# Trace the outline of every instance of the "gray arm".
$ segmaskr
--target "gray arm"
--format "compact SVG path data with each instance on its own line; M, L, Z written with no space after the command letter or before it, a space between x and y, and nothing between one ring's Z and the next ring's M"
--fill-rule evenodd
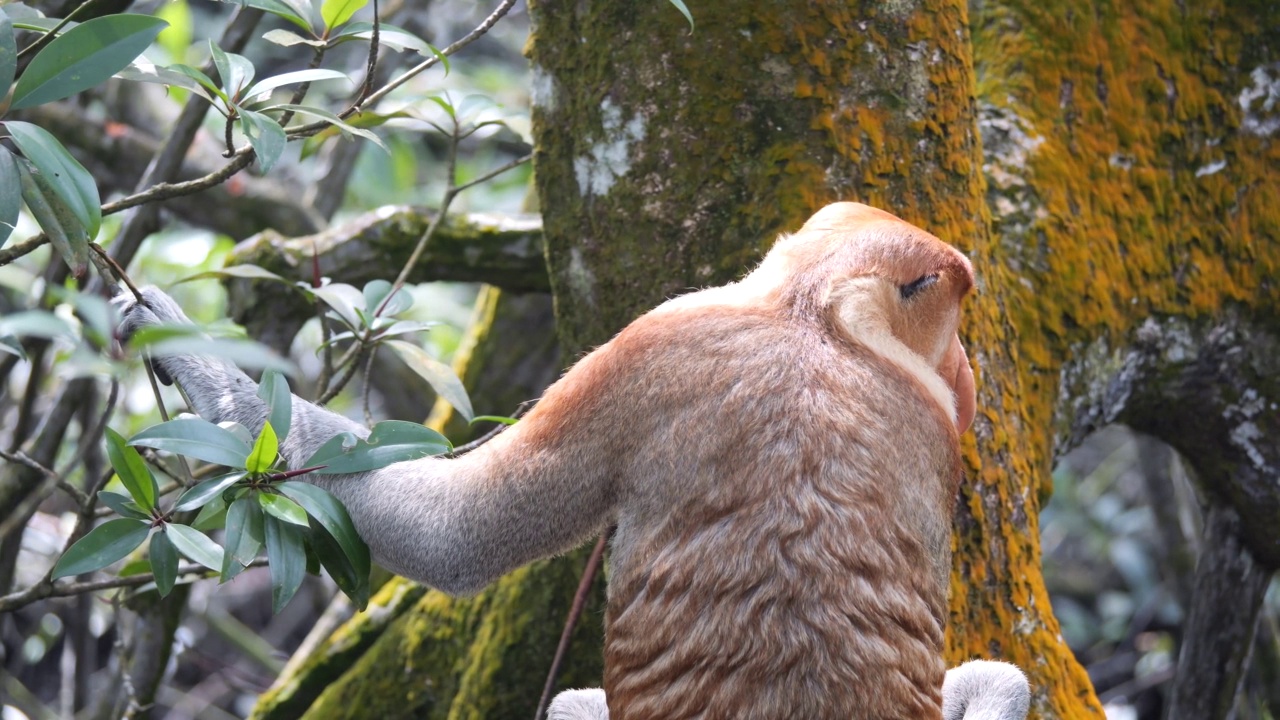
M945 677L942 691L944 720L1023 720L1028 712L1030 700L1029 686L1024 674L1015 666L1008 663L992 661L970 661L948 671Z
M477 591L502 574L534 560L565 551L599 532L611 519L615 494L591 459L567 443L548 442L547 424L564 427L564 417L538 418L537 409L516 426L470 454L456 459L430 458L400 463L356 476L306 476L306 480L326 488L344 503L377 562L395 572L458 595ZM256 434L265 422L267 407L257 395L257 384L228 361L205 357L173 355L153 359L155 366L183 389L196 413L213 422L236 421ZM344 431L367 437L367 428L294 396L291 432L280 450L290 467L296 468L330 437ZM126 334L150 324L190 322L174 301L157 289L144 289L145 304L126 308L123 328Z

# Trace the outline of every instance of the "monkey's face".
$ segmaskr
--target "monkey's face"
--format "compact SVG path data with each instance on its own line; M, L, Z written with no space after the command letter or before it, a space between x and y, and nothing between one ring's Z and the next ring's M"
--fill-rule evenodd
M972 266L962 254L939 239L883 211L854 203L835 203L816 213L797 234L781 241L766 262L781 262L803 295L813 291L853 342L868 348L922 380L928 389L936 381L921 374L931 373L944 382L951 397L943 404L962 434L970 427L976 411L974 381L968 358L957 334L961 301L974 285Z

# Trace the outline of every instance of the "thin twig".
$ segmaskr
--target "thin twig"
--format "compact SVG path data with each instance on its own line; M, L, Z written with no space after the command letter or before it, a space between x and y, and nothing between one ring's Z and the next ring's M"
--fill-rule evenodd
M373 0L374 19L372 28L370 48L367 64L366 77L361 90L356 105L362 103L372 93L376 75L380 38L380 16L378 0Z
M27 239L10 246L6 248L0 249L0 266L6 265L45 245L49 242L47 235L42 232Z
M319 405L325 405L338 395L342 390L350 381L359 367L358 356L358 351L357 356L353 361L346 365L344 372L332 386L328 388L319 396L315 402ZM362 344L355 347L363 348Z
M20 524L25 522L29 514L60 486L66 484L63 478L54 471L20 451L11 452L0 450L0 458L29 467L44 475L44 480L15 507L0 523L0 538L6 537Z
M541 697L535 711L534 720L542 720L562 664L567 652L571 637L580 617L592 584L595 578L612 530L607 530L600 537L588 560L577 590L548 674Z
M121 588L136 587L154 581L154 573L141 574L109 578L95 581L73 582L56 582L36 585L29 588L0 597L0 613L14 610L36 601L56 597L67 597L89 592ZM202 578L214 577L219 573L197 564L181 564L177 570L177 577L194 574ZM267 563L266 558L256 558L247 567L260 567Z
M88 246L94 254L99 257L110 267L112 275L120 282L124 283L133 295L137 303L143 303L144 299L139 289L134 284L129 277L123 267L113 258L101 246L96 243L92 243ZM100 267L99 272L103 273ZM112 295L116 294L113 290ZM103 275L105 281L105 272Z
M222 183L252 163L255 156L251 147L245 146L236 151L236 157L222 168L200 178L178 183L159 183L150 187L146 190L103 205L101 213L104 217L142 204L169 199L194 193Z
M367 355L364 372L363 395L363 409L366 426L371 427L375 424L370 408L370 392L371 384L370 380L377 349L377 345L373 345L370 349Z
M20 59L29 54L37 52L53 41L62 30L80 14L97 0L86 0L69 13L52 28L30 45L18 52L16 59Z
M530 153L507 163L483 175L473 179L455 188L455 194L459 194L464 191L470 188L488 181L506 172L532 160L534 154Z
M455 458L468 453L488 442L511 426L506 424L499 424L482 436L476 439L455 448L443 457ZM522 403L511 417L518 420L522 417L536 404L536 400L530 400Z

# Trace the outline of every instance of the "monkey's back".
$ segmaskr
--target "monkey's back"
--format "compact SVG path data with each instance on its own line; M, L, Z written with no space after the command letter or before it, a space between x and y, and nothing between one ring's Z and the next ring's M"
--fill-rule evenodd
M636 381L636 417L666 417L667 427L637 429L636 435L652 438L621 469L621 508L614 550L606 636L606 690L613 720L748 718L866 719L939 718L943 667L942 650L950 519L959 464L954 428L910 377L867 350L841 341L818 327L767 313L713 308L682 309L680 322L636 323L613 342L613 349L651 372Z

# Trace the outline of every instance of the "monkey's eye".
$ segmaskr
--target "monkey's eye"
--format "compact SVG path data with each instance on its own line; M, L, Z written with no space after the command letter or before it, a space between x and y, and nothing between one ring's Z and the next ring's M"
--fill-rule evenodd
M900 292L903 299L907 300L911 298L922 290L931 286L937 282L940 277L935 273L923 276L909 283L900 286Z

